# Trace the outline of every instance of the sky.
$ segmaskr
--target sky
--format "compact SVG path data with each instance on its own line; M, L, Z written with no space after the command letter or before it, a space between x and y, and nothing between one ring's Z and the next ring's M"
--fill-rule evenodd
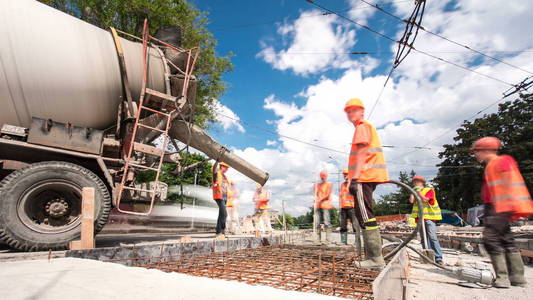
M385 155L391 179L397 178L400 171L413 171L431 180L437 173L438 156L443 144L452 143L456 128L465 120L500 99L503 92L533 73L533 41L528 35L533 29L533 2L528 0L500 1L473 0L427 1L422 23L425 29L497 58L493 60L425 32L418 33L414 47L433 56L411 52L393 73L386 87L382 89L393 62L397 44L333 14L328 14L304 0L279 0L257 1L235 0L192 0L195 6L208 13L209 28L218 42L217 51L219 55L233 54L234 70L222 77L228 84L228 91L217 101L218 122L209 132L215 139L235 153L271 175L266 187L272 192L271 207L280 211L284 200L286 212L295 216L305 213L313 202L312 188L321 170L327 170L334 185L338 186L340 169L347 167L348 152L354 128L346 119L343 109L346 100L356 97L363 100L366 107L366 118L375 125L385 148ZM359 0L321 0L315 2L381 34L399 40L406 25ZM255 186L253 182L234 170L230 170L227 176L235 181L240 192L239 209L241 216L253 213L252 197ZM414 0L367 0L404 19L414 10ZM391 184L379 186L375 197L396 190ZM496 104L479 115L496 111ZM348 54L353 52L369 52L365 55ZM333 205L338 206L337 198L334 194ZM412 147L425 146L421 150ZM434 57L445 59L448 63Z

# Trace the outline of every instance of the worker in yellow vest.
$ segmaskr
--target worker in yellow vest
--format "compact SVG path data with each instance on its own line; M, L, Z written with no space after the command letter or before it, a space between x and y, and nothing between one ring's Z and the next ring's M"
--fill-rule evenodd
M347 245L348 220L350 220L354 232L356 232L355 238L356 236L355 245L358 247L360 247L358 240L360 236L360 230L355 213L355 209L354 198L349 192L349 187L348 176L349 172L346 167L342 172L345 181L341 183L339 189L339 197L340 219L340 235L342 244Z
M235 186L235 182L232 180L228 180L227 203L226 202L227 216L227 222L226 226L232 234L240 234L241 232L237 205L238 191Z
M490 256L496 276L493 286L500 288L509 288L509 285L525 287L527 283L524 276L524 266L519 249L516 245L510 226L510 222L520 217L527 217L533 213L533 201L515 159L508 155L499 155L498 152L501 148L501 141L494 137L485 137L476 141L470 149L478 161L486 164L481 195L485 207L483 219L484 230L482 239L485 247Z
M213 164L212 172L213 178L212 184L213 198L217 204L219 211L217 220L216 231L216 239L220 240L225 239L226 219L227 215L226 206L228 185L228 181L225 174L229 168L229 165L223 162Z
M441 210L438 203L435 190L431 187L427 187L425 177L417 175L413 177L412 181L414 188L413 188L419 195L422 201L424 219L423 224L426 230L426 244L435 252L435 262L439 264L443 264L443 254L438 240L436 222L442 220ZM419 206L415 203L415 197L410 194L409 201L413 206L411 216L416 222L420 221L418 219Z
M365 108L363 103L360 99L352 98L345 105L344 110L348 119L355 127L349 159L348 171L349 191L356 201L356 216L363 231L363 238L365 250L367 256L365 260L360 262L360 267L367 268L382 268L385 264L381 250L382 242L378 224L374 214L373 203L373 193L378 184L387 182L389 179L381 144L376 128L370 123L364 119Z
M324 170L319 173L320 178L320 182L315 184L314 189L314 194L315 198L314 201L315 215L317 231L317 242L321 243L322 232L322 228L324 228L326 233L326 243L331 243L331 233L330 214L330 210L334 207L331 205L332 183L327 182L328 175L327 171Z
M263 187L259 184L257 184L255 193L253 199L255 203L255 210L254 221L256 230L262 233L272 233L273 231L270 218L269 210L270 192Z

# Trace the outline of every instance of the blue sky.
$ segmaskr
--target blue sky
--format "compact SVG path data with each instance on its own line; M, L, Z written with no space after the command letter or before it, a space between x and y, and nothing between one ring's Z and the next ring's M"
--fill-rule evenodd
M217 50L222 56L232 51L235 70L223 77L230 87L219 100L223 112L243 121L265 128L276 133L341 151L337 152L316 148L221 118L221 125L214 126L210 134L237 154L271 174L267 187L272 190L273 208L279 208L282 200L287 200L289 212L296 215L305 212L312 202L311 189L319 171L324 169L333 174L346 166L348 146L354 128L346 121L342 108L346 100L352 97L362 98L368 108L374 106L390 68L396 47L391 42L333 15L321 15L321 11L304 0L247 1L243 0L193 0L196 7L209 13L209 28L218 42ZM397 177L399 172L412 170L431 179L437 173L438 154L443 144L453 142L454 129L464 120L498 99L509 86L499 81L517 83L533 71L533 40L523 38L524 28L533 28L533 2L527 1L442 0L428 1L422 25L427 29L497 57L505 63L484 57L427 33L420 33L415 43L415 47L461 66L473 69L477 74L417 53L411 53L394 73L371 116L366 115L377 127L383 144L396 147L384 149L391 178ZM400 38L405 25L358 0L323 0L316 2L353 19L395 39ZM254 183L235 171L228 175L236 180L241 193L242 213L250 213ZM415 6L412 0L382 1L370 0L402 18L407 18ZM392 186L379 187L377 195L393 191ZM352 51L373 53L363 56L345 54ZM413 147L426 145L426 149L413 151ZM490 79L480 74L494 77L499 80ZM494 105L486 113L495 111Z

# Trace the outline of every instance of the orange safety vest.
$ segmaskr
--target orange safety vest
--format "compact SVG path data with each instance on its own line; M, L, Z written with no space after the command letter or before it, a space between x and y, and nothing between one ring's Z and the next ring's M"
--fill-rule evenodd
M268 191L267 191L263 189L262 190L259 194L256 194L256 203L255 208L260 210L264 210L268 209L269 195Z
M364 149L359 150L362 151L366 150L368 154L363 165L361 175L358 180L358 182L375 182L379 183L388 181L389 177L381 144L376 128L366 120L361 120L355 129L354 138L359 126L368 125L371 129L371 137L370 144ZM348 178L352 178L356 167L356 160L358 152L357 144L352 143L349 159L349 167L348 165L349 173Z
M315 184L315 208L328 209L332 209L332 206L330 202L332 189L332 183L326 182L322 183L319 183ZM322 199L327 196L327 198L323 200L320 199Z
M215 200L219 200L223 199L223 195L227 193L227 179L225 175L220 172L222 171L217 171L213 179L212 187L213 195L213 199Z
M513 212L513 219L523 216L527 216L533 213L533 202L529 192L515 160L511 157L507 155L502 155L490 161L485 168L485 180L490 192L490 198L496 213L505 212ZM509 159L512 161L511 166L511 170L507 172L508 178L504 177L501 171L497 169L499 159Z
M342 208L354 208L355 206L354 201L354 197L349 192L349 184L346 180L345 182L341 183L340 187L339 196L339 207Z

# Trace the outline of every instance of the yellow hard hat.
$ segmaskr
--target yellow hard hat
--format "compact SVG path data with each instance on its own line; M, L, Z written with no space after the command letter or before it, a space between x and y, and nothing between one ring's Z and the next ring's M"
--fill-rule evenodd
M343 174L348 174L349 172L348 168L344 168L342 171Z
M222 166L229 168L230 167L227 163L223 162L220 162L219 165Z
M362 100L361 100L357 98L353 98L351 99L350 99L346 102L344 110L347 111L347 109L351 108L352 107L359 107L364 109L365 108L363 103Z
M258 189L263 187L261 184L257 183L256 184L256 188Z

